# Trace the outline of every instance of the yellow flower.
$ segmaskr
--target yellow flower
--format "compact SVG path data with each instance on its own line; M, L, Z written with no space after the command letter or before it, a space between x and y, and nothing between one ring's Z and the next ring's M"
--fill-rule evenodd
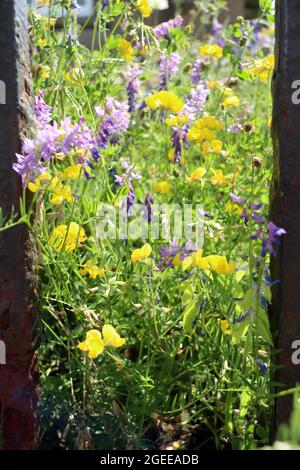
M181 258L181 254L179 253L173 258L172 263L174 267L180 266L182 263Z
M195 126L196 127L191 128L187 135L187 138L192 141L196 141L196 142L200 143L206 140L207 141L211 141L216 139L216 135L214 132L207 128L199 128Z
M125 339L120 337L120 335L116 332L115 328L110 325L105 324L102 329L102 336L100 331L93 329L87 332L86 339L85 341L80 343L77 347L81 350L88 353L88 356L92 359L96 358L103 353L105 347L109 347L118 348L122 347L125 343Z
M39 77L44 80L48 78L49 78L50 74L50 72L44 68L41 68L39 72Z
M211 270L219 274L223 275L228 274L234 272L236 268L236 264L232 263L228 263L227 259L225 256L215 255L211 255L207 257L209 266L210 266Z
M104 344L105 346L109 346L115 348L119 348L121 347L125 344L126 340L119 335L116 331L113 326L106 324L103 327L102 332Z
M53 195L51 199L51 203L55 205L61 205L63 201L71 202L75 199L73 195L70 187L59 182L53 187L49 189L52 189Z
M168 153L168 159L170 162L174 162L175 154L175 149L173 148L174 149L170 149Z
M211 44L213 45L208 44L203 46L200 49L200 56L202 57L209 56L214 58L217 59L217 60L222 58L223 56L223 49L219 46L216 44Z
M230 324L228 320L221 320L220 323L220 327L223 333L223 334L227 335L231 335L232 334L232 330L230 326Z
M195 141L201 143L205 141L209 142L213 141L220 142L215 138L217 137L216 132L217 132L223 129L223 124L213 116L206 116L196 121L195 125L191 128L187 136L189 140Z
M209 90L210 89L214 89L218 87L219 83L216 79L215 81L209 81L207 82Z
M81 165L79 164L75 165L72 165L65 168L62 175L62 179L63 181L69 178L70 179L73 181L77 180L79 178L81 171Z
M50 5L50 0L36 0L37 5L40 6L44 6L46 7Z
M53 246L54 250L58 252L64 249L65 252L69 252L73 251L78 247L80 247L83 242L87 239L84 229L74 222L71 222L69 226L65 225L61 225L55 228L50 236L49 243Z
M44 38L44 39L41 38L36 41L36 45L41 48L44 48L48 43L48 39Z
M214 153L221 154L222 152L222 142L219 140L214 140L210 142L207 141L203 143L201 147L203 152L204 156L206 156L210 153Z
M227 182L227 180L222 171L223 170L216 170L218 171L214 171L214 175L210 178L211 183L214 185L220 185L222 186L226 184Z
M27 187L30 191L34 193L38 191L40 189L41 185L41 183L48 183L50 180L51 182L52 176L49 174L43 174L36 178L34 182L29 182Z
M151 7L149 4L148 0L137 0L137 7L139 11L142 15L142 16L146 18L150 16L152 12L152 8Z
M240 106L240 102L239 98L235 95L231 96L229 96L224 99L222 104L223 104L224 109L226 109L230 107L236 107Z
M126 61L132 61L133 59L134 54L134 50L131 44L125 39L120 39L119 44L119 49L123 57Z
M243 209L236 204L232 203L227 203L225 207L226 211L230 214L236 214L240 216L242 214L243 210Z
M206 173L206 169L199 167L191 173L191 174L188 178L188 182L192 183L193 182L201 181L203 177Z
M184 116L178 115L177 116L173 116L169 118L166 119L166 124L171 127L182 127L186 124L188 120L188 116Z
M268 80L273 71L274 67L274 61L275 63L274 55L269 55L269 56L261 60L256 61L254 65L254 66L249 69L248 70L249 73L251 78L258 79L262 81L264 81Z
M95 279L98 277L102 278L105 276L105 272L103 269L99 269L92 261L93 260L89 260L84 264L83 268L80 269L79 272L82 275L89 275L90 278Z
M168 182L164 181L161 182L153 184L153 189L154 191L162 194L166 194L170 192L171 188L171 186Z
M152 249L150 245L148 244L144 244L141 248L137 249L134 250L131 255L131 261L134 262L138 262L149 257L152 251Z
M167 109L174 113L178 113L183 109L184 105L183 101L178 97L175 93L166 91L161 91L148 97L145 101L147 105L152 109L156 110L160 107Z
M212 116L204 116L204 117L198 120L195 124L196 127L201 129L204 128L214 129L214 130L218 131L222 130L224 126L223 125L219 120Z
M94 329L87 332L86 339L85 341L80 343L77 347L81 350L88 353L89 358L94 359L98 357L99 355L103 353L104 349L104 342L101 335L100 331Z
M83 79L84 79L84 75L82 70L81 68L77 66L70 69L70 70L65 72L64 75L65 80L73 84L80 84Z

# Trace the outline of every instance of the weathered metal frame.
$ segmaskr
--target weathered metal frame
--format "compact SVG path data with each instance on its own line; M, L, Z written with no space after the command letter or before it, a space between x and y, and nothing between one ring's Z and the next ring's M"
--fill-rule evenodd
M35 350L38 334L38 321L36 280L33 269L35 250L27 229L24 223L0 233L0 339L5 346L6 352L5 364L0 364L0 425L2 436L0 448L7 449L31 449L36 447L38 431L37 406L37 372ZM5 103L0 105L0 205L3 211L4 217L10 217L12 209L18 215L22 191L21 180L12 167L16 152L21 152L22 142L30 129L32 105L27 16L27 7L26 0L0 0L0 79L5 85Z
M274 171L271 192L271 220L286 230L287 234L283 237L278 256L272 259L271 266L273 279L280 279L280 284L274 287L271 314L276 341L276 369L275 380L283 386L277 386L277 391L293 388L300 383L300 365L294 364L292 360L293 352L293 342L300 339L300 180L300 106L293 103L292 97L295 90L292 87L295 80L300 80L300 0L276 0L276 35L275 68L273 80L273 123L272 127L274 147ZM292 394L276 400L274 419L274 429L278 429L281 424L288 422L292 408Z

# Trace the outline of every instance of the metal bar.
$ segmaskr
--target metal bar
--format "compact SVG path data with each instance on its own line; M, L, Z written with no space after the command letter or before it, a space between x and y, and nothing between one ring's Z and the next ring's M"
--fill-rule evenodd
M275 68L273 82L273 98L274 102L273 115L274 169L271 191L271 217L274 222L288 232L283 238L278 258L272 259L271 265L273 279L280 279L281 283L273 289L273 297L271 309L273 328L276 333L276 363L278 367L275 375L276 381L283 385L278 387L277 391L288 389L300 384L300 366L295 359L295 341L300 340L300 179L300 105L297 99L297 80L300 80L300 0L276 0L276 35ZM276 430L283 423L288 422L292 408L292 395L277 399L274 420Z
M38 333L38 320L36 282L33 269L35 252L33 243L25 226L20 225L0 233L0 348L2 353L0 359L0 428L2 436L0 440L0 448L14 450L18 449L22 450L36 448L38 427L37 410L37 373L35 350ZM27 21L27 9L26 0L0 0L0 82L2 91L0 99L0 204L5 218L9 217L13 208L17 215L22 191L20 177L12 170L12 164L15 160L15 153L21 150L22 142L30 126L32 105L29 59L29 43Z

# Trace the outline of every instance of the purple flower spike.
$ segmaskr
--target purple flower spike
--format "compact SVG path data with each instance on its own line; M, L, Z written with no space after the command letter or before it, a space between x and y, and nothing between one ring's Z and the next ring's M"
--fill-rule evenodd
M168 55L162 54L160 61L160 68L161 84L160 89L162 90L166 90L167 88L168 81L178 72L180 63L181 61L180 55L175 52Z
M267 365L261 360L260 359L256 359L256 362L259 368L261 373L264 375L267 373L268 369Z
M162 23L154 28L154 31L157 39L159 39L163 37L168 35L170 30L172 29L179 28L183 25L184 21L182 17L181 16L177 16L177 17L173 19L166 22Z
M233 201L238 204L244 204L246 203L246 199L241 197L236 196L234 193L230 193L230 196Z

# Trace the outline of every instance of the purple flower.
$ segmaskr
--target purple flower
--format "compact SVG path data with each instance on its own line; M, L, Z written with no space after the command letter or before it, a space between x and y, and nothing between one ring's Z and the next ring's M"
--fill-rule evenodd
M136 200L136 198L133 187L130 181L129 186L129 190L127 198L127 215L130 216L132 211L132 207L133 207Z
M231 133L236 135L239 134L242 130L243 129L241 125L237 123L238 124L234 124L229 127L229 132L231 132Z
M241 323L247 319L252 317L254 314L254 310L251 309L251 310L247 312L238 318L233 320L232 323L234 324Z
M149 193L148 193L145 199L144 204L144 214L145 220L149 221L148 222L149 224L152 220L152 205L154 202L152 195Z
M123 185L128 182L131 183L133 179L134 180L138 180L142 177L141 176L139 172L133 172L134 166L134 164L130 165L128 161L129 160L123 159L121 162L122 166L125 171L122 175L114 175L115 179L115 180L119 185Z
M244 221L246 225L249 221L249 217L247 212L245 208L244 207L242 214L241 213L241 217Z
M268 226L269 234L270 238L273 240L286 234L287 232L282 228L277 227L273 222L269 222Z
M97 117L101 118L101 122L99 132L98 145L102 148L106 148L109 143L117 144L121 136L121 135L127 131L130 123L130 116L128 110L128 104L126 101L121 103L112 97L108 97L104 109L98 106L95 108Z
M70 9L76 10L78 11L81 7L78 5L77 0L71 0Z
M160 70L161 84L160 89L162 90L166 90L168 81L178 72L180 63L181 61L180 55L175 52L168 55L164 54L161 55L160 64Z
M200 82L197 87L190 90L190 94L185 104L183 112L188 115L191 120L195 119L196 115L203 113L204 106L206 102L209 95L209 89L205 86L203 82Z
M257 222L259 223L263 223L265 221L264 217L256 214L252 214L252 219Z
M51 120L52 115L51 117L52 110L51 106L47 105L44 100L44 96L43 91L40 90L34 100L34 113L36 120L37 126L41 128L43 128L48 125Z
M168 35L170 30L172 29L179 28L183 25L184 20L181 16L177 16L176 18L160 24L154 28L154 31L157 39L161 38Z
M238 204L244 204L246 203L246 199L235 195L234 193L230 193L230 196L233 201Z
M128 98L128 109L131 114L135 111L136 97L139 91L140 87L140 82L139 77L141 76L142 72L138 64L134 64L133 66L128 66L128 76L129 80L127 88Z
M203 64L202 59L198 59L193 66L191 74L191 80L193 84L193 85L197 85L201 80L202 76L202 68Z
M269 268L266 266L265 265L263 273L264 275L264 279L268 287L271 287L280 283L282 281L278 280L274 280L274 282L270 276L269 272Z
M276 254L274 245L278 245L280 242L280 238L287 233L283 228L280 228L276 226L273 222L269 222L268 227L267 225L268 233L268 237L265 242L265 249L270 252L270 254L274 256Z
M268 369L267 365L261 360L260 359L256 359L256 362L259 368L261 373L264 375L267 373Z
M223 24L222 24L217 20L215 18L214 22L213 20L212 31L214 35L215 41L219 46L223 48L225 46L225 42L221 36L220 32L221 32L223 28Z
M262 232L261 230L257 230L254 235L251 236L252 241L253 240L257 240L261 237L262 233Z

